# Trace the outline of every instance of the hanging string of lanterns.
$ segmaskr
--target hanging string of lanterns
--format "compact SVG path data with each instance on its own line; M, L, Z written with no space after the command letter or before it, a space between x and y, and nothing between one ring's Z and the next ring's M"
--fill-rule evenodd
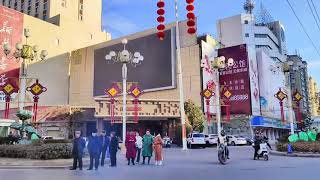
M159 24L157 27L158 32L157 35L160 40L163 40L165 36L164 29L165 31L165 24L164 26L165 19L164 15L165 13L165 9L164 11L165 4L163 0L159 0L157 4L158 9L157 12L158 16L157 21Z
M195 15L193 11L194 11L194 4L193 6L194 0L186 0L187 5L186 8L187 12L188 10L187 17L188 21L187 22L188 29L187 32L192 35L196 33L196 28Z

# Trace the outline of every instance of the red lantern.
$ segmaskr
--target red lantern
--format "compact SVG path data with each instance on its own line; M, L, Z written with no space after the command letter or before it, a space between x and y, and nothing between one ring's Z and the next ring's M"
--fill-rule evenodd
M192 4L188 4L190 5L187 5L186 9L189 11L193 11L194 10L194 6Z
M163 31L165 29L165 25L161 24L160 23L157 27L157 28L159 31Z
M191 4L195 1L193 0L186 0L187 5L188 4Z
M163 9L158 9L157 12L158 15L164 15L165 14L165 10Z
M159 23L163 23L165 20L166 19L162 16L159 16L157 19L157 20Z
M162 32L158 32L157 35L160 40L163 40L165 36L165 33L161 31Z
M195 14L193 12L189 12L187 15L187 17L190 21L191 19L194 20L195 18Z
M188 20L187 23L188 27L191 27L195 26L195 21L193 20Z
M157 4L158 9L159 8L163 8L165 5L166 4L162 1L159 1Z
M190 27L189 29L188 27L188 33L191 34L195 34L196 33L196 29L194 27Z
M165 6L165 2L164 4L163 0L159 0L157 4L158 10L157 9L157 13L159 16L157 17L157 21L159 24L157 27L158 32L157 35L160 40L163 40L165 36L165 33L163 31L165 30L165 26L164 24L165 18L164 16L165 12L164 8Z

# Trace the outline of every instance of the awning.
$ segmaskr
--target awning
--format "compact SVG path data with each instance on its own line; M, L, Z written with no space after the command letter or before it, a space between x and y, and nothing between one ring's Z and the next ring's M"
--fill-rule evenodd
M269 128L286 129L290 129L290 123L286 121L286 124L283 125L281 121L277 119L273 119L265 117L259 116L253 116L251 120L251 126L254 127L262 127ZM296 123L294 128L296 129L297 127Z

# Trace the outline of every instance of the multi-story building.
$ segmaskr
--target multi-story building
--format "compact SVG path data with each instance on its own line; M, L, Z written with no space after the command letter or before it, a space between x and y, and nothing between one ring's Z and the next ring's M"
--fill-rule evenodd
M307 66L307 62L303 60L301 56L297 55L288 55L288 63L289 61L291 65L290 68L290 83L292 92L298 91L302 96L303 97L300 103L301 112L306 115L311 115L310 106L309 87L309 79Z
M310 75L309 80L309 88L310 102L310 106L311 112L310 110L311 116L319 116L318 112L319 110L319 91L317 83Z
M249 102L251 111L240 115L236 114L231 115L235 122L231 128L235 129L240 128L237 122L242 121L257 129L261 129L270 139L272 141L276 140L283 133L287 133L290 127L288 121L289 114L288 107L288 101L285 102L285 119L281 119L279 102L274 96L280 88L286 92L287 92L285 77L282 71L276 68L281 62L285 62L287 60L286 56L287 52L284 28L280 21L271 20L262 22L257 20L257 18L253 13L254 4L251 0L247 0L244 6L246 13L218 20L217 23L217 38L223 47L234 47L240 45L245 45L247 52L247 60L249 72L248 83L250 84L249 89ZM238 81L228 81L226 86L231 86L231 92L237 93L237 87L233 88L234 84L238 83ZM281 121L286 121L285 126ZM233 58L238 58L235 54ZM229 54L233 53L231 50ZM245 59L242 55L241 58Z

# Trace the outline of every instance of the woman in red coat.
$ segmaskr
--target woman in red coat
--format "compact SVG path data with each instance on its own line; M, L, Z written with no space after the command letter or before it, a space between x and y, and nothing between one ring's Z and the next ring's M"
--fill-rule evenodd
M136 147L135 143L136 141L135 134L133 131L129 133L128 132L125 143L126 147L126 157L128 161L128 165L130 165L130 160L134 166L135 165L134 161L136 156Z

